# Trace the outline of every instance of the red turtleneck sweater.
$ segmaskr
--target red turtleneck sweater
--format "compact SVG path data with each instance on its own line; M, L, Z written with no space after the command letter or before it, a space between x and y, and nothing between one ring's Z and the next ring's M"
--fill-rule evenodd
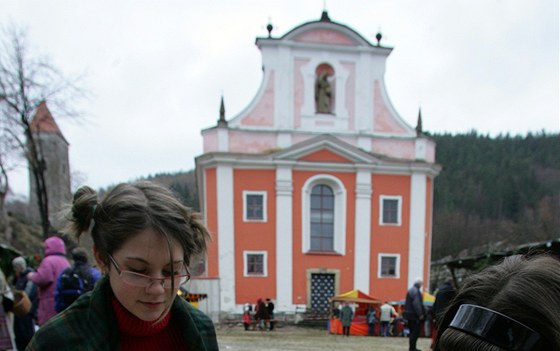
M165 317L165 318L156 324L152 321L144 321L138 318L131 313L113 296L112 303L120 333L120 351L129 351L185 350L185 344L178 329L169 323L171 316L171 311Z

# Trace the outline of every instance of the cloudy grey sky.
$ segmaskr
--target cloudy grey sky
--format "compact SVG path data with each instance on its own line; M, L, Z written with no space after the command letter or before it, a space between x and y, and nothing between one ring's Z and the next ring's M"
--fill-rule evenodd
M202 153L201 129L213 126L218 117L220 97L224 95L228 120L248 105L257 91L262 77L260 52L254 44L256 36L265 36L269 18L274 27L273 36L280 36L296 26L319 18L325 2L331 20L350 26L371 42L379 30L383 33L382 45L395 47L387 62L386 84L392 103L403 118L414 126L421 106L424 129L433 132L463 133L474 129L493 136L508 132L513 135L544 130L550 133L560 132L559 90L559 0L290 0L272 1L252 0L95 0L0 0L0 24L12 23L27 28L29 43L35 52L49 56L60 70L70 75L86 72L84 87L92 97L78 105L87 118L79 124L66 120L56 120L70 144L70 163L79 183L100 187L157 173L193 169L194 157ZM12 174L11 182L17 193L27 195L27 175L21 170Z

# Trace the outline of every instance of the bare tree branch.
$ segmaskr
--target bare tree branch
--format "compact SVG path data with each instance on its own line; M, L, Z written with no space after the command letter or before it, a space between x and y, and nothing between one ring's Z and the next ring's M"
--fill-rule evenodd
M28 162L31 174L35 184L35 194L38 200L38 205L44 237L48 236L51 230L49 221L48 186L45 179L47 165L42 144L32 128L32 121L39 105L47 100L51 107L55 106L54 112L59 116L64 116L78 119L80 116L74 108L75 100L86 96L80 88L80 79L67 79L48 59L30 56L26 43L26 32L13 26L3 30L3 36L0 41L0 141L3 145L2 150L6 151L0 159L0 167L5 167L7 157L16 158L24 155ZM7 177L4 184L8 184Z

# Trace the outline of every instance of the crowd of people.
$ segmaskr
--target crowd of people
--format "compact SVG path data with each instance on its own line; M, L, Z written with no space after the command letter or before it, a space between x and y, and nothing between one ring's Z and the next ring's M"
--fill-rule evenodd
M66 256L66 244L59 236L53 236L46 239L43 244L44 256L36 270L29 266L27 260L21 256L15 257L11 262L13 272L8 280L3 272L0 276L0 288L3 293L0 297L2 299L1 314L2 341L0 345L0 350L9 349L24 350L35 333L35 331L68 306L82 294L93 289L93 286L100 275L99 271L94 267L90 266L87 261L87 253L83 248L77 247L72 252L72 265ZM93 275L90 279L91 283L81 289L77 289L64 283L64 272L74 272L75 280L82 281L83 276L77 273L76 267L82 267ZM71 295L71 301L66 297Z
M246 303L243 308L242 322L246 331L250 330L273 331L275 323L274 316L274 312L275 306L273 302L270 298L266 298L266 300L259 298L256 303L254 307L249 303Z
M99 270L89 265L85 249L77 246L72 252L72 265L66 257L66 245L60 237L54 236L48 238L43 242L44 256L36 270L29 266L27 261L22 255L12 259L12 267L13 273L8 280L3 271L0 277L0 288L3 293L0 297L2 301L2 322L6 327L3 335L4 341L0 343L0 350L14 349L19 350L25 350L36 330L47 322L58 313L64 310L81 295L91 290L100 276ZM68 274L79 283L86 282L85 286L79 287L71 286L65 280L65 274ZM15 306L24 306L23 302L17 304L19 295L20 300L24 298L28 306L15 308ZM89 273L85 276L80 273L81 269Z

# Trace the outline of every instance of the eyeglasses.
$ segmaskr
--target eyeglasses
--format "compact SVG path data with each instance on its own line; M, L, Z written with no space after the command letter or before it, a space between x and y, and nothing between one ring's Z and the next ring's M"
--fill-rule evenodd
M128 284L132 286L146 288L151 286L154 282L158 282L163 288L168 289L172 288L172 282L176 288L190 279L191 275L188 271L186 265L184 268L186 272L185 274L174 274L168 277L160 278L154 278L147 275L125 270L121 270L119 266L113 257L109 253L108 256L110 260L116 269L118 274L124 283Z

